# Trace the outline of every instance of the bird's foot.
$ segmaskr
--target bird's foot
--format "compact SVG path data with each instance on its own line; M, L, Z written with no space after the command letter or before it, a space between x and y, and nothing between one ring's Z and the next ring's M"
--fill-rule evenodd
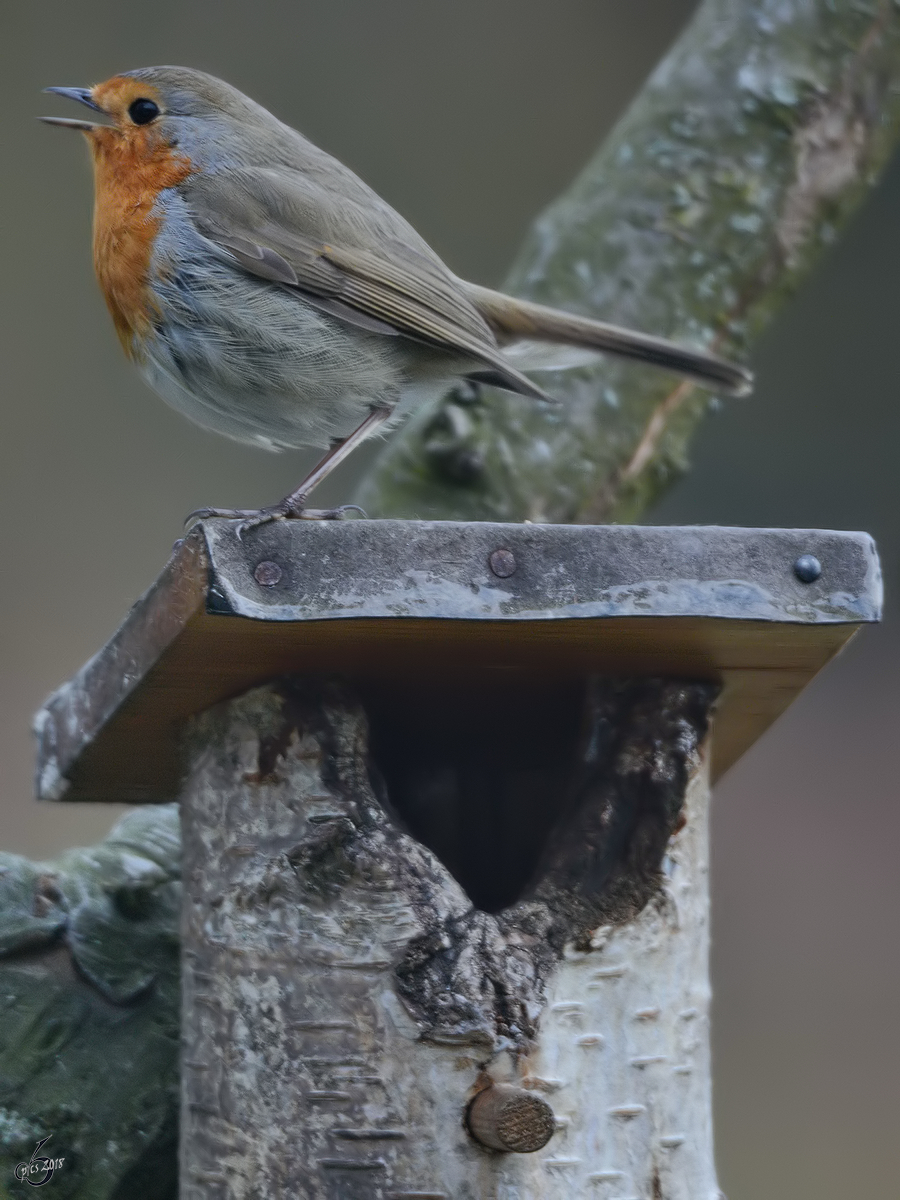
M245 533L270 522L291 519L314 520L339 520L348 512L354 511L364 518L368 518L365 512L359 505L349 504L327 509L315 509L306 507L302 502L290 497L275 505L259 509L235 509L201 508L192 511L185 520L186 527L197 521L216 518L241 521L236 530L237 538L242 541Z

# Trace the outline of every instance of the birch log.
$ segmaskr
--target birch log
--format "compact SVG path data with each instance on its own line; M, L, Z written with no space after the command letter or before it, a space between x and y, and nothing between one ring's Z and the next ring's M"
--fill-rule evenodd
M495 914L479 911L434 854L407 834L376 781L362 708L344 689L289 680L251 692L196 719L188 739L189 771L182 798L185 871L182 1195L188 1199L392 1197L396 1200L574 1200L578 1197L666 1196L667 1200L713 1200L717 1193L712 1154L707 1033L706 773L703 746L714 688L704 684L593 681L587 688L583 737L543 862L524 898ZM527 1090L551 1104L558 1129L548 1145L535 1153L497 1153L478 1144L465 1127L466 1105L490 1083Z

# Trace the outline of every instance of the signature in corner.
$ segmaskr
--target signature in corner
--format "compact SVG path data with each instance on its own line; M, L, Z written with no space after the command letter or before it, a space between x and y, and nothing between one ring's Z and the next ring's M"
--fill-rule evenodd
M15 1178L32 1186L41 1186L52 1178L54 1171L62 1167L65 1161L64 1157L52 1158L41 1156L39 1152L52 1135L52 1134L40 1140L37 1144L29 1162L18 1164L15 1169ZM28 1178L33 1175L41 1175L41 1178Z

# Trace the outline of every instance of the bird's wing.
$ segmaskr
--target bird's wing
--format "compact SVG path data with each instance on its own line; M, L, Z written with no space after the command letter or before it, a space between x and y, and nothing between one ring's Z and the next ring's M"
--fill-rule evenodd
M475 360L470 375L516 392L546 400L549 396L504 360L491 329L456 278L392 209L373 195L372 205L335 197L297 171L244 168L191 176L180 188L197 231L228 253L247 272L302 294L308 300L343 320L381 334L407 337Z

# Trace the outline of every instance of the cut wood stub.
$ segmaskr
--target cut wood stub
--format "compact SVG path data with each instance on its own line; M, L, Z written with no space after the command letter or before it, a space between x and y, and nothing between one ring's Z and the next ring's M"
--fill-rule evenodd
M507 1084L491 1084L480 1090L468 1106L466 1117L467 1128L476 1140L488 1148L508 1153L533 1153L543 1148L549 1141L555 1131L555 1117L549 1104L538 1093Z
M365 713L359 699L342 686L285 680L250 692L193 720L187 736L188 771L182 795L185 871L182 1186L186 1198L445 1196L457 1200L595 1195L597 1182L615 1181L615 1194L692 1199L714 1195L706 1040L705 739L714 686L645 680L589 681L568 771L557 778L556 815L521 897L494 914L479 909L435 853L405 830L416 818L394 804L389 786L397 765L372 761ZM531 1089L551 1103L560 1129L544 1148L530 1154L487 1151L466 1132L465 1110L485 1072L497 1084ZM516 814L503 808L498 837Z

